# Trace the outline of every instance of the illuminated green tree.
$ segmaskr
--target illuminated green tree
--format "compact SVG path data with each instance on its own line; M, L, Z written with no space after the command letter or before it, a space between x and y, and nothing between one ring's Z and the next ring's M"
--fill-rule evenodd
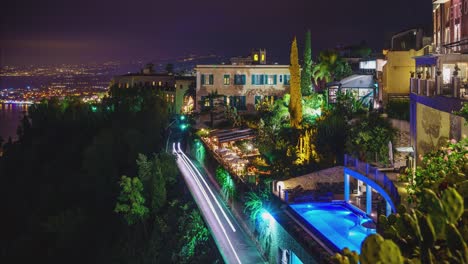
M298 55L297 42L295 37L291 46L290 62L290 66L289 68L291 76L290 83L290 102L289 106L290 120L291 127L298 129L301 127L302 117L302 97L300 85L300 66L298 62Z
M336 51L331 50L328 50L320 52L319 57L319 62L313 67L312 71L312 75L314 79L317 84L321 83L322 84L332 81L336 81L352 75L352 70L348 63L342 59Z
M117 213L122 215L128 224L128 225L132 225L146 218L149 212L148 208L144 204L145 200L142 194L143 190L143 185L140 180L136 177L132 178L123 175L119 183L121 189L116 206L114 210Z
M310 30L306 32L305 40L304 53L304 63L302 72L301 77L301 89L302 95L307 96L311 94L312 92L312 84L311 80L312 76L312 67L311 46L311 35Z

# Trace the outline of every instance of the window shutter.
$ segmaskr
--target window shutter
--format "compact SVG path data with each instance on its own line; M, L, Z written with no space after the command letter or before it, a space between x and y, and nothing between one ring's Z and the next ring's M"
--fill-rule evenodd
M277 83L277 75L276 74L272 76L274 76L274 85L278 84Z
M205 75L203 74L201 74L201 84L204 85L205 85Z

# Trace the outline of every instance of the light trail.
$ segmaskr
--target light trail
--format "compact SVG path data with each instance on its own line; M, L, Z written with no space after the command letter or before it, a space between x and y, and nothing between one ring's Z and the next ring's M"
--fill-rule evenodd
M175 144L173 144L173 150L178 157L185 166L189 172L192 176L198 187L203 196L205 197L207 204L219 225L225 237L228 244L238 263L240 264L243 262L241 262L237 253L233 246L225 229L212 203L211 202L209 197L200 181L194 171L197 171L199 175L199 173L196 169L192 168L187 161L192 162L185 155L182 151L180 147L180 143L178 143L178 147L179 151L175 151ZM213 198L217 201L214 197L213 195Z
M219 203L213 192L209 186L208 185L204 178L201 174L198 169L193 163L185 154L185 153L181 151L180 144L179 142L178 144L179 152L185 157L187 161L191 164L193 169L197 174L203 182L206 187L210 193L213 199L216 203L219 209L222 213L224 217L230 226L234 233L236 230L234 226L227 216L225 212Z

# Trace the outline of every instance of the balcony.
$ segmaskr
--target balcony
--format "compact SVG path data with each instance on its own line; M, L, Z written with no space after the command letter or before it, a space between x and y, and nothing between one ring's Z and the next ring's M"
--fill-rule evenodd
M429 96L436 96L440 95L449 97L465 99L466 101L468 98L468 83L462 83L459 77L452 77L450 83L444 83L441 76L437 76L435 79L430 79L410 78L410 92L418 95Z

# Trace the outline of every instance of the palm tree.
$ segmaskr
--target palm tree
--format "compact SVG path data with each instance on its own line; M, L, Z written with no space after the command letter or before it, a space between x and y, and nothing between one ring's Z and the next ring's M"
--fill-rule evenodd
M315 81L317 85L319 84L327 83L331 81L336 81L337 79L341 79L348 76L352 74L351 69L347 62L342 59L337 52L331 50L321 51L319 57L319 62L313 67L312 74Z
M217 107L219 104L216 102L218 98L222 97L222 95L219 95L217 90L213 91L211 91L205 98L205 100L208 100L209 104L208 106L205 106L205 102L207 101L201 101L200 103L204 110L209 112L210 114L210 127L213 127L214 121L214 117L215 111Z

